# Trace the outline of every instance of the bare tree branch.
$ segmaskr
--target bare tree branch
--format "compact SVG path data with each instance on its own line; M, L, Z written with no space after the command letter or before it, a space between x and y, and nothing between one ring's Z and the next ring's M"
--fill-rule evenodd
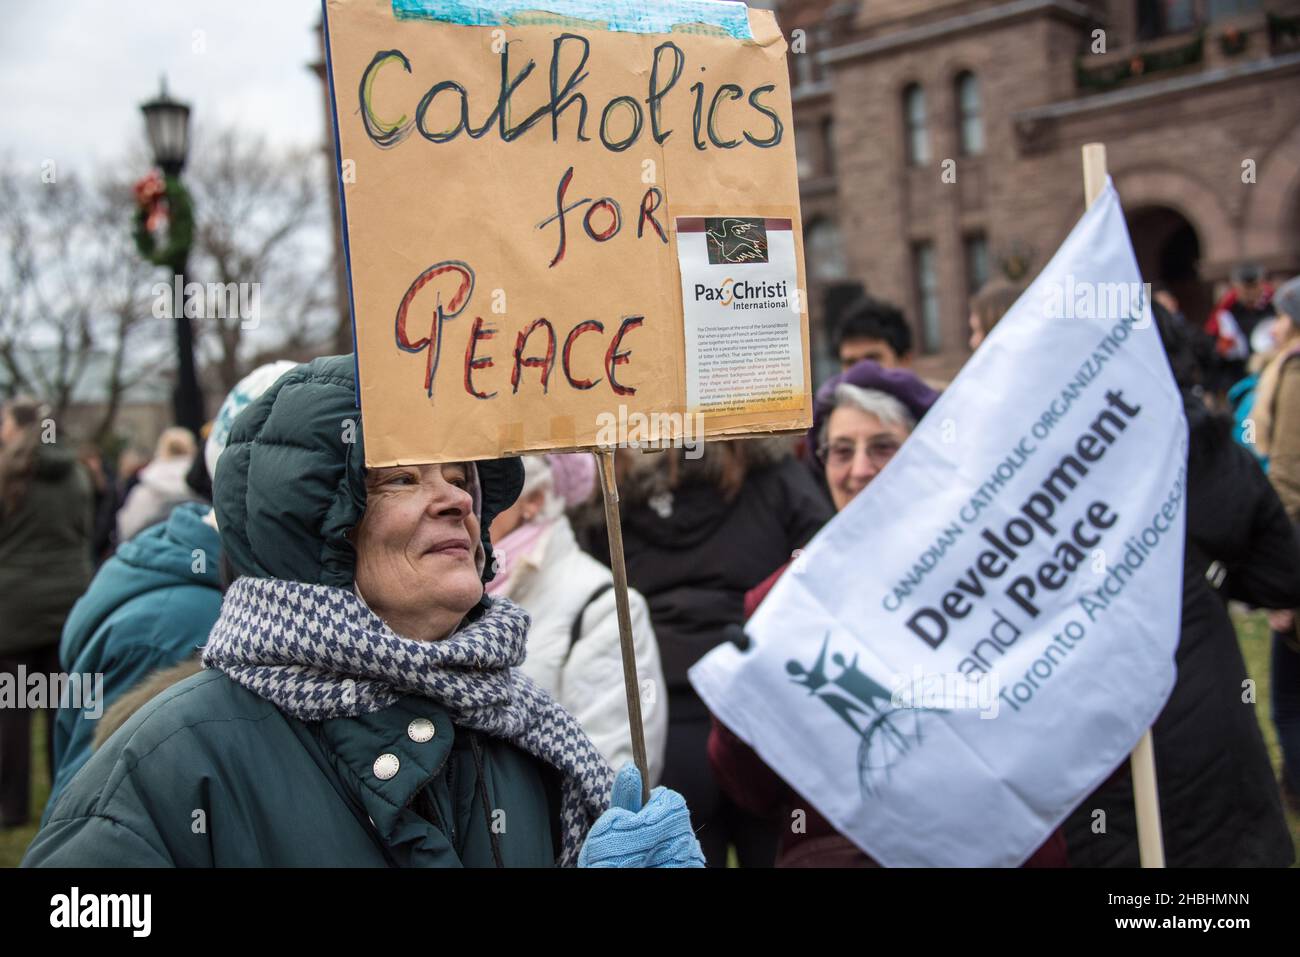
M206 145L189 177L197 214L196 274L220 284L258 284L260 311L256 329L240 315L212 316L196 325L197 338L223 389L229 390L247 370L250 359L281 353L294 354L326 347L336 312L329 272L331 238L323 184L324 170L318 149L274 151L263 140L227 129Z
M75 176L65 174L53 183L12 167L0 167L0 362L12 390L34 391L51 403L58 418L80 401L103 404L94 436L101 439L110 432L135 369L157 369L160 350L148 347L150 327L157 325L149 308L149 279L153 269L141 260L131 241L130 226L134 205L128 185L110 182L91 189Z

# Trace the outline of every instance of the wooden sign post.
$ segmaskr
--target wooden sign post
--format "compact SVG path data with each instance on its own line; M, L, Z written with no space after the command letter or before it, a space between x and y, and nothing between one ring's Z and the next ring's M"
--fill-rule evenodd
M616 478L614 449L606 449L597 452L614 585L624 679L634 760L641 773L643 806L650 799L650 778L644 738L640 692L632 631Z
M1165 864L1152 732L1147 729L1130 758L1133 781L1140 859L1143 868L1163 868ZM1082 152L1086 205L1090 206L1105 187L1107 172L1105 144L1091 143L1083 145Z

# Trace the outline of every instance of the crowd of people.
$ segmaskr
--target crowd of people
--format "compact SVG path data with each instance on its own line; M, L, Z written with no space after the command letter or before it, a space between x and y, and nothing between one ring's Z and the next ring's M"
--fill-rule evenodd
M706 443L703 456L619 450L616 463L648 782L633 765L614 584L594 458L586 453L367 469L352 357L262 366L231 391L201 444L187 430L166 429L151 460L121 492L93 454L78 458L40 435L50 410L26 398L6 402L0 427L0 668L103 676L102 697L47 713L52 791L26 865L727 866L876 866L704 706L686 672L720 642L746 643L743 626L804 546L887 467L940 394L912 371L912 331L899 308L866 296L838 318L835 350L843 371L818 388L807 436ZM1300 426L1300 277L1274 289L1258 267L1245 265L1202 326L1187 322L1167 288L1157 291L1152 309L1189 424L1187 539L1176 685L1153 730L1168 864L1172 866L1285 866L1294 860L1283 803L1300 812ZM1127 761L1025 862L1025 866L1131 866L1138 859ZM1284 757L1281 780L1275 779L1254 709L1241 706L1246 669L1227 602L1267 610L1273 632L1269 703ZM0 828L30 820L31 709L0 709ZM1023 290L996 280L971 299L970 346L976 350ZM1089 825L1096 808L1106 809L1112 839L1100 842ZM858 561L889 543L864 541Z

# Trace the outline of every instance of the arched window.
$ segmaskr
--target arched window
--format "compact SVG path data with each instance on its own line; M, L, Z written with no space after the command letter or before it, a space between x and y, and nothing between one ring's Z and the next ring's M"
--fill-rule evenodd
M921 166L928 164L930 157L927 130L926 106L924 93L919 84L910 84L903 91L903 102L906 134L907 156L910 165Z
M808 227L805 237L806 266L813 281L822 282L841 280L847 277L848 271L837 225L830 219L818 219Z
M960 148L963 155L980 155L984 150L984 139L981 96L978 81L972 72L963 72L956 78L955 85L958 112Z

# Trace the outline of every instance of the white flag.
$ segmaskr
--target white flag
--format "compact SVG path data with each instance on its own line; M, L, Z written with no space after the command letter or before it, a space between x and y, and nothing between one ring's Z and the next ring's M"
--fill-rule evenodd
M1133 748L1160 711L1174 684L1183 572L1186 424L1113 187L1109 183L1044 270L1003 319L882 473L821 531L747 624L749 651L722 644L691 669L690 680L711 710L838 829L884 866L1013 866L1021 864Z

